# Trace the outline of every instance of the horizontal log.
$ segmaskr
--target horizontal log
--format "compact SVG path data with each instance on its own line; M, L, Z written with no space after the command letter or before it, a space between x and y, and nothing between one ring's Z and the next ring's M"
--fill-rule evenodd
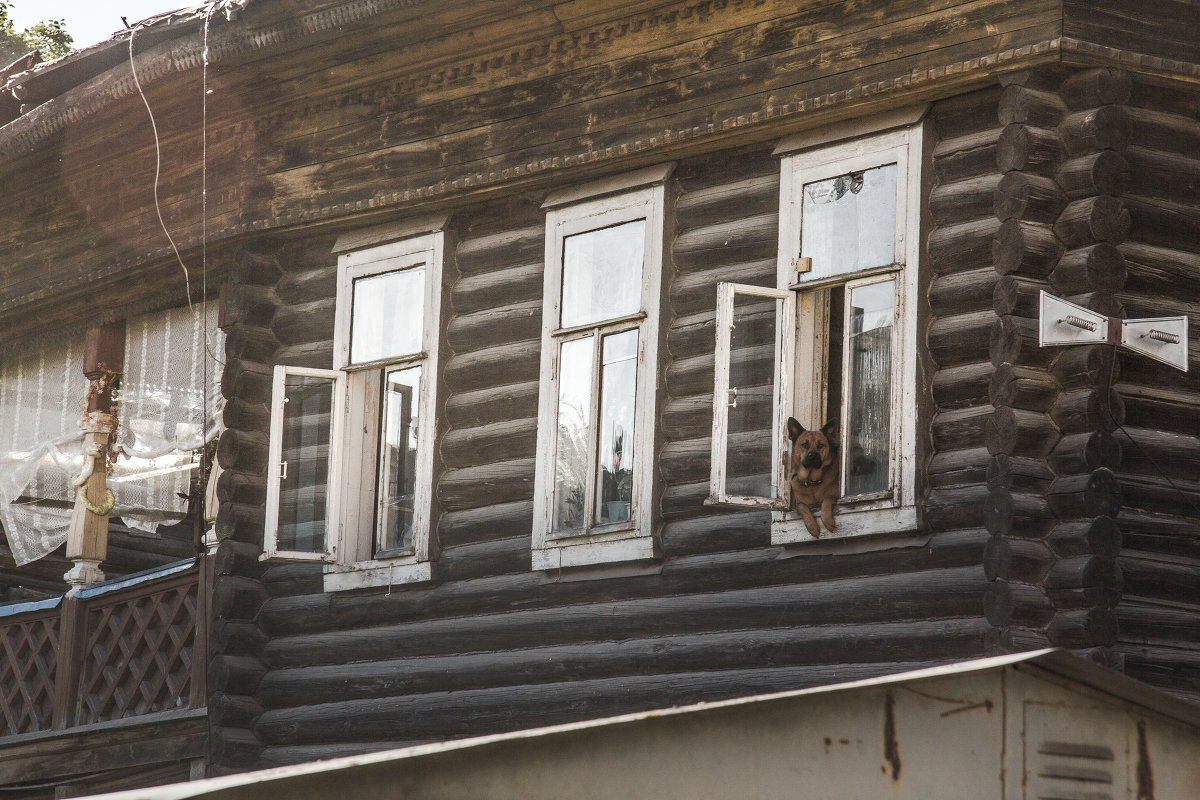
M231 283L224 287L222 320L226 326L242 324L258 327L269 327L280 305L280 301L272 287Z
M265 504L266 492L266 480L262 477L231 470L223 470L219 476L216 489L218 502L222 503L233 502L248 504Z
M661 513L664 521L698 516L704 512L703 502L710 494L710 482L706 480L683 484L668 484L664 487L661 500Z
M1089 473L1100 468L1116 469L1122 462L1123 447L1109 432L1084 432L1062 436L1046 458L1050 467L1059 475Z
M260 251L256 252L243 248L239 248L235 256L231 271L239 283L269 287L278 283L285 275L281 261L279 252Z
M1124 420L1124 407L1120 395L1115 389L1099 388L1083 388L1060 393L1049 411L1051 418L1063 434L1085 433L1097 431L1110 432Z
M536 379L522 383L516 383L478 390L452 393L446 401L445 418L447 423L455 428L489 424L523 418L536 418L540 385Z
M274 288L280 305L293 305L311 302L336 295L337 287L337 273L336 260L331 254L329 263L288 273L279 280Z
M1114 610L1118 621L1122 641L1133 643L1175 645L1182 643L1200 644L1200 626L1196 626L1196 618L1194 609L1157 605L1150 602L1128 600L1117 605Z
M986 426L995 411L986 405L943 411L935 414L930 423L930 429L934 450L938 452L954 451L978 448L984 444L986 439Z
M471 314L493 308L502 307L541 297L543 289L544 269L540 256L536 261L478 273L462 277L453 285L452 294L453 306L457 314Z
M271 360L275 363L289 366L320 369L330 369L333 362L333 340L319 340L317 341L279 347Z
M1054 554L1044 542L1034 539L1026 539L1001 536L992 536L989 540L984 559L985 573L989 580L1011 580L1032 584L1040 583L1050 570L1055 561Z
M436 564L437 580L459 581L490 577L498 575L528 571L531 563L532 543L528 529L508 538L491 537L486 541L454 546L443 546Z
M994 200L995 217L1002 220L1014 219L1045 224L1054 223L1068 203L1068 199L1053 179L1024 172L1013 171L1005 174L997 187Z
M1200 486L1179 481L1168 481L1162 478L1119 472L1118 476L1120 480L1122 509L1126 506L1135 509L1167 515L1174 515L1183 510L1200 517Z
M263 574L264 587L272 597L302 594L321 593L324 589L322 564L307 562L295 562L291 563L271 563Z
M301 304L280 306L271 322L271 330L282 345L288 345L332 339L333 335L336 301L334 295Z
M998 133L997 116L997 109L1002 90L1000 86L992 85L987 88L941 100L933 105L930 115L940 139L946 140L964 136L979 130L995 128Z
M1123 574L1114 557L1088 554L1076 557L1056 559L1046 577L1044 584L1052 597L1056 591L1085 589L1089 590L1089 599L1096 603L1111 606L1118 600L1123 586Z
M1105 195L1072 201L1064 208L1054 224L1054 232L1068 249L1087 246L1099 242L1106 242L1117 246L1129 236L1132 225L1130 210L1122 200Z
M1079 345L1058 349L1058 356L1049 370L1065 391L1072 391L1110 384L1120 375L1120 367L1113 348L1106 345Z
M1127 270L1124 257L1119 249L1107 242L1066 252L1050 276L1054 292L1060 296L1080 294L1091 292L1115 292L1124 287L1127 277Z
M254 698L241 695L233 695L223 692L210 693L207 699L207 707L209 714L209 723L217 727L228 728L251 728L263 711L262 705Z
M453 392L477 392L486 389L495 389L538 379L540 362L540 346L534 342L523 341L454 354L444 361L444 378L448 389Z
M273 368L267 365L241 360L237 360L226 363L221 380L222 395L228 400L239 400L249 405L265 404L270 401L272 392Z
M267 594L261 582L252 578L235 575L219 575L213 584L210 606L213 613L216 617L227 620L254 620L267 598Z
M519 458L533 458L536 454L537 418L526 418L467 428L456 428L446 432L442 435L440 452L445 466L451 468L463 468Z
M1112 68L1094 68L1074 72L1064 80L1058 92L1068 107L1075 110L1113 104L1120 105L1129 101L1132 93L1132 81L1128 71Z
M989 459L986 475L987 486L991 489L1004 489L1012 492L1040 494L1053 482L1055 476L1043 460L1002 454L997 454Z
M934 453L926 469L926 479L930 487L938 489L982 485L986 479L988 465L992 458L983 446L964 450L956 450Z
M272 361L274 354L279 346L279 342L268 328L244 324L233 324L226 328L225 346L222 360L237 359L267 363Z
M1189 604L1193 605L1200 601L1200 589L1195 580L1195 562L1189 559L1168 560L1157 554L1134 551L1125 548L1119 556L1117 561L1124 576L1126 595L1145 600L1163 600L1175 605Z
M933 221L939 225L948 225L988 216L992 211L997 189L1002 177L997 174L984 174L956 182L938 185L931 190L929 198L929 210Z
M533 204L526 202L519 204L521 208L505 207L505 214L497 219L503 220L504 226L501 230L462 237L455 248L455 261L461 275L460 282L477 275L542 264L545 251L545 231L544 214ZM538 218L536 225L528 218L534 215Z
M1016 84L1010 84L1004 88L999 98L998 111L998 119L1003 126L1019 123L1049 129L1055 128L1067 113L1067 108L1057 94Z
M219 541L215 554L211 556L213 574L219 576L231 575L260 580L265 565L258 559L263 549L257 544L227 538Z
M1045 176L1053 176L1065 158L1065 147L1057 131L1016 123L1004 128L998 141L996 151L996 163L1001 172L1018 171Z
M980 484L931 489L927 494L924 503L924 517L926 527L934 531L941 531L983 528L983 506L988 493L987 486Z
M226 398L221 414L221 420L225 428L250 431L264 430L268 428L270 415L269 408L266 403L251 403L237 397Z
M1037 279L1045 279L1056 266L1064 251L1062 245L1049 226L1033 222L1008 218L1000 227L992 249L995 272L1004 275L1014 274Z
M986 358L992 327L996 319L994 312L990 309L936 318L930 325L926 336L930 353L939 367L946 368L965 364L978 363Z
M1200 253L1188 252L1169 246L1162 247L1136 242L1127 241L1118 248L1124 257L1127 270L1127 287L1129 291L1142 292L1153 297L1161 297L1168 293L1179 300L1192 303L1200 301L1200 287L1193 286L1191 279L1200 269Z
M986 617L991 624L998 627L1017 626L1036 628L1044 627L1054 616L1055 611L1052 603L1041 587L1007 580L998 580L990 583L984 601Z
M1136 241L1155 246L1171 248L1192 253L1200 253L1200 209L1193 204L1180 203L1142 198L1128 193L1123 199L1127 211L1137 219Z
M1127 116L1130 133L1129 141L1137 146L1162 152L1192 157L1200 150L1200 133L1196 130L1194 113L1171 111L1170 106L1175 105L1185 93L1180 93L1180 97L1170 100L1164 98L1161 104L1153 108L1127 107L1123 109Z
M1036 539L1045 536L1056 522L1054 515L1044 496L1040 494L1016 492L1003 488L996 488L989 492L984 509L985 527L995 536Z
M716 317L715 308L705 308L698 313L676 316L667 331L667 349L674 358L686 358L714 352L716 337ZM759 341L764 340L769 331L763 330L765 326L761 324L755 327L759 332ZM737 324L742 325L740 319ZM769 318L773 322L773 316Z
M743 217L680 233L674 240L671 250L676 266L684 271L709 265L716 261L744 263L748 261L765 259L775 254L778 242L778 213L767 213L755 216Z
M940 412L970 406L981 406L988 403L988 384L994 368L989 361L970 363L948 368L942 368L935 371L932 383L932 396Z
M1188 482L1200 481L1200 437L1184 433L1125 425L1121 432L1121 440L1129 444L1122 447L1123 457L1120 463L1122 472L1138 473L1153 477L1165 475L1170 478Z
M710 514L693 519L673 521L663 526L661 537L665 557L676 557L686 554L708 553L769 546L771 512L752 511L714 514Z
M1089 608L1057 612L1046 627L1047 633L1054 645L1060 647L1092 647L1110 645L1116 643L1119 630L1115 614L1110 608Z
M210 653L220 653L228 655L255 655L260 653L268 640L266 635L256 623L248 621L238 620L214 619L210 623L209 648Z
M485 506L458 511L447 511L441 514L438 529L438 537L443 547L460 546L483 542L495 538L508 538L519 535L528 535L532 529L533 500L520 500L514 502Z
M445 470L437 484L436 495L447 512L526 500L533 496L534 458L525 458L470 467Z
M411 696L425 693L479 690L644 675L666 675L707 670L749 669L763 665L777 666L807 664L853 663L878 659L883 652L899 661L909 661L920 655L931 657L947 656L977 644L987 624L981 617L920 622L755 629L751 631L716 631L677 637L648 637L616 642L594 642L531 648L503 653L466 653L436 657L391 659L366 663L274 670L264 679L261 689L264 704L273 709L308 707L310 713L317 712L314 696L326 703ZM267 715L265 724L270 727L273 714Z
M273 670L384 659L447 656L472 652L488 652L497 659L500 652L651 636L676 637L711 632L716 618L728 630L748 631L768 627L780 628L838 624L859 624L960 616L964 603L979 602L986 585L979 565L956 568L882 575L805 584L785 584L660 597L613 600L535 609L519 609L481 615L385 624L300 636L276 635L267 647L266 657Z
M779 185L779 170L773 160L762 159L758 165L759 170L766 166L772 168L754 175L749 161L742 162L746 169L738 179L711 185L686 189L675 203L675 216L679 230L691 230L732 218L778 213ZM712 167L706 163L704 177L709 179L708 174Z
M1095 195L1108 195L1117 196L1123 194L1130 184L1131 169L1127 159L1115 150L1103 150L1083 154L1062 163L1055 177L1057 183L1070 200L1076 200Z
M993 243L1002 223L990 215L988 218L947 226L936 227L929 235L927 244L930 267L935 275L944 275L956 272L982 269L991 266L993 261L992 253Z
M215 727L210 730L209 739L209 756L210 768L214 773L222 769L229 770L229 774L243 772L256 766L263 748L258 738L253 731L235 727Z
M935 315L943 316L970 310L987 308L991 303L997 275L995 271L990 265L979 269L950 273L939 276L930 283L929 294L930 308Z
M1030 318L1037 318L1040 307L1040 292L1050 290L1049 284L1041 280L1004 275L997 280L992 297L993 308L997 316L1012 315Z
M668 441L675 441L698 438L710 433L712 428L713 402L711 393L688 397L668 399L662 415L661 432Z
M1121 484L1113 472L1105 468L1099 468L1086 475L1069 475L1058 478L1047 491L1046 500L1059 519L1066 520L1116 515L1121 506Z
M1200 428L1200 408L1197 404L1195 391L1122 383L1117 386L1125 407L1124 422L1138 427L1159 429L1191 435Z
M446 329L446 341L455 352L465 352L513 343L522 343L533 348L540 339L543 320L542 315L542 299L533 299L466 314L456 314Z
M1062 120L1059 130L1069 155L1076 155L1105 150L1122 150L1131 140L1131 126L1128 112L1123 108L1114 104L1078 111L1070 114Z
M997 127L989 127L949 139L941 139L934 145L933 156L933 167L938 183L953 183L992 172L996 169L998 141L1001 129ZM995 125L994 118L988 125Z
M210 659L207 675L207 685L210 692L220 692L228 694L254 696L260 682L267 673L267 669L259 659L254 657L217 654Z
M985 438L988 449L994 455L998 454L1019 455L1029 457L1042 457L1052 450L1059 437L1059 431L1047 415L1038 412L1001 407L994 410L986 422Z
M993 633L988 637L988 655L1001 655L1045 649L1051 647L1049 639L1043 631L1010 627L1012 628L993 629Z
M268 445L267 436L262 433L254 433L231 429L223 432L218 443L217 454L218 462L223 469L234 470L254 475L265 474L268 457Z

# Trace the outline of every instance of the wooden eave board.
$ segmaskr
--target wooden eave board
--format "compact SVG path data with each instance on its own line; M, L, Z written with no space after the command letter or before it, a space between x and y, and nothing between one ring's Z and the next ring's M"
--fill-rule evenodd
M1191 0L1063 0L1063 35L1098 45L1155 57L1194 63L1200 59L1200 7Z

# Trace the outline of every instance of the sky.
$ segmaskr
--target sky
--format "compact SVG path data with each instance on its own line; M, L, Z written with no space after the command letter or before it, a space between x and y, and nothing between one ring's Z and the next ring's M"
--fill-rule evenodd
M22 30L45 19L65 19L67 31L74 37L74 47L81 48L106 40L115 32L124 28L120 16L125 15L131 25L148 17L164 12L200 4L201 0L12 0L9 14L17 30Z

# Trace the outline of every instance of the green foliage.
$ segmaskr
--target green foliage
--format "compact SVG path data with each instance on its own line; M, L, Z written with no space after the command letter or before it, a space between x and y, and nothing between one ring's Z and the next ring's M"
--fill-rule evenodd
M0 67L5 66L31 51L36 49L41 52L43 59L51 59L64 55L72 50L73 38L66 30L65 20L44 20L22 31L17 31L9 15L9 11L14 5L6 0L0 0Z

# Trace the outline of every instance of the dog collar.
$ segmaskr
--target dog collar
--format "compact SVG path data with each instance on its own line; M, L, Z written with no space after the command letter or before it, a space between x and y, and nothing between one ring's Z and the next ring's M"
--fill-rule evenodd
M821 485L822 480L817 480L815 481L806 481L800 482L800 485L807 488Z

